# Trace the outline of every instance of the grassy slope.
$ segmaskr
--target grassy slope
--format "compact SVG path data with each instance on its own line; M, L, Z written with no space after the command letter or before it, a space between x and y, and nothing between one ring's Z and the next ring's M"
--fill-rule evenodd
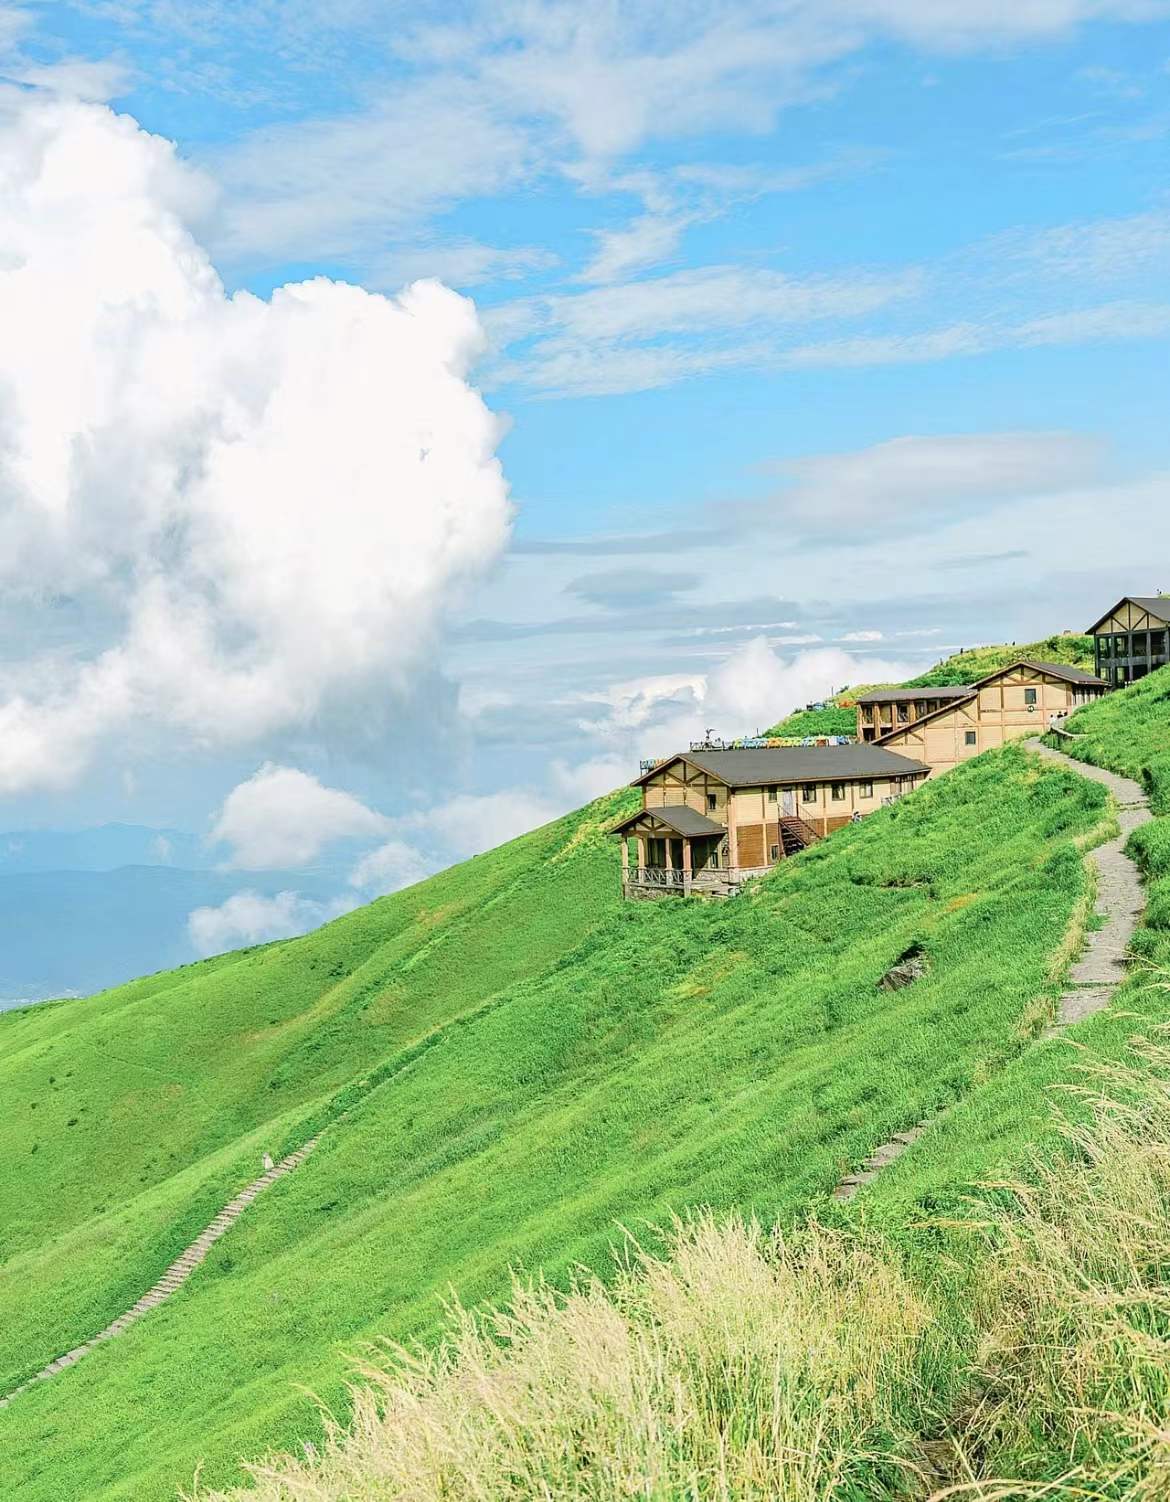
M1094 668L1093 640L1090 636L1073 635L1055 635L1035 643L994 645L975 648L952 655L921 675L908 681L909 686L936 686L971 683L1021 658L1064 664L1090 671Z
M143 1276L161 1269L254 1170L261 1154L307 1135L306 1126L339 1087L516 980L541 972L618 906L612 848L601 833L630 795L620 794L350 915L306 938L227 956L125 986L85 1001L37 1007L0 1016L0 1204L0 1298L7 1312L0 1335L0 1389L68 1344L81 1329L96 1330L141 1293Z
M125 989L97 1002L14 1018L3 1057L25 1090L52 1101L46 1073L85 1082L90 1116L118 1122L123 1151L104 1153L96 1126L71 1170L77 1127L45 1132L48 1172L5 1164L59 1232L38 1241L39 1210L22 1215L21 1254L8 1262L0 1352L14 1378L104 1321L114 1284L146 1288L172 1248L168 1230L252 1168L263 1135L295 1137L295 1117L328 1116L322 1100L355 1069L374 1080L303 1168L276 1187L217 1249L183 1294L120 1339L0 1414L0 1481L24 1499L167 1497L205 1455L210 1479L231 1477L234 1458L317 1432L302 1382L340 1403L347 1356L373 1335L429 1335L452 1283L468 1301L502 1293L509 1261L564 1274L579 1259L604 1268L616 1220L639 1223L699 1202L791 1218L890 1133L995 1074L1031 1038L1054 994L1050 968L1085 886L1072 840L1101 823L1101 790L1010 748L974 762L787 865L736 903L615 907L612 850L601 849L595 813L545 830L304 939ZM915 940L931 953L932 974L904 993L878 991L882 973ZM108 1013L120 1060L94 1042L94 1020ZM56 1204L55 1179L74 1173L73 1207ZM167 1175L158 1144L183 1155Z
M1164 1023L1169 1001L1157 971L1138 968L1108 1011L1007 1063L841 1214L845 1221L882 1219L912 1253L906 1266L870 1235L835 1241L822 1230L780 1245L706 1220L677 1236L672 1263L653 1265L610 1297L595 1287L563 1309L523 1298L509 1319L511 1343L505 1351L458 1331L464 1372L440 1364L384 1380L385 1420L366 1403L352 1438L318 1467L291 1458L254 1496L276 1502L340 1502L373 1476L407 1482L411 1495L451 1498L542 1495L609 1496L628 1490L631 1476L657 1475L663 1495L690 1495L695 1476L720 1477L727 1494L748 1497L904 1497L907 1469L923 1462L926 1436L937 1483L1015 1475L1023 1484L974 1483L972 1497L1087 1496L1145 1499L1166 1495L1165 1357L1170 1049L1132 1051L1133 1035ZM1132 839L1150 883L1150 903L1138 945L1165 976L1170 973L1170 679L1168 670L1079 714L1077 755L1148 780L1156 819ZM1057 1097L1065 1113L1091 1123L1074 1143L1053 1133L1051 1084L1079 1089ZM1032 1185L1018 1193L984 1184L974 1204L963 1177L998 1178L997 1168ZM1083 1074L1084 1063L1115 1061L1105 1081ZM1134 1107L1119 1112L1102 1104L1101 1091Z

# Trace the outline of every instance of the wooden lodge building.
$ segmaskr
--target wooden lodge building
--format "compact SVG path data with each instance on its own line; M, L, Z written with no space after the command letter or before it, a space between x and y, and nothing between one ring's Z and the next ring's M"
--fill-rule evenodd
M651 765L632 785L641 789L642 808L612 828L621 845L623 896L700 893L724 896L832 831L902 797L931 776L1011 740L1043 734L1057 717L1170 663L1170 594L1152 597L1126 596L1088 629L1095 639L1095 674L1062 664L1022 658L969 685L880 688L857 697L857 744L699 746Z
M1095 641L1095 658L1098 677L1106 681L1110 688L1117 688L1141 678L1170 661L1170 596L1125 597L1088 629Z
M878 746L849 745L690 750L658 763L631 784L641 790L643 807L611 829L621 842L623 894L632 898L667 893L730 896L743 882L836 829L896 800L925 780L931 769L920 761ZM636 842L636 861L630 862L630 841Z
M1109 685L1097 676L1069 666L1022 659L979 680L940 708L919 715L882 734L875 744L925 762L934 773L948 770L962 761L1013 739L1043 734L1055 714L1065 714L1106 692Z

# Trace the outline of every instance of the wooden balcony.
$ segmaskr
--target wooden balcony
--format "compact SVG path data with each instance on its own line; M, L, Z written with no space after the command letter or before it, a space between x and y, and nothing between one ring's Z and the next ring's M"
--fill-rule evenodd
M691 872L679 867L630 867L623 875L622 887L623 897L632 900L670 896L699 896L726 897L737 893L745 881L764 874L773 868L769 866L746 868L706 868Z

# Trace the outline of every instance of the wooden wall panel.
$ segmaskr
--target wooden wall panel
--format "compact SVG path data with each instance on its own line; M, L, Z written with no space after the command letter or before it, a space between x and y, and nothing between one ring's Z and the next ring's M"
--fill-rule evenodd
M764 840L764 828L762 824L750 824L737 827L738 863L741 868L759 867L767 864Z

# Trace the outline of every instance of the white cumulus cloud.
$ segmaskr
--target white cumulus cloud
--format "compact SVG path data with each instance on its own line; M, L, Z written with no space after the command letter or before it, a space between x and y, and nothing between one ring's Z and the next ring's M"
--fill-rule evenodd
M352 899L340 898L325 902L304 898L294 891L283 891L272 897L247 889L234 894L218 906L204 906L194 909L188 916L188 936L199 955L207 956L239 947L300 935L352 909L357 903Z
M6 665L0 678L0 792L65 784L78 777L103 742L169 734L204 747L242 742L307 723L334 704L402 690L425 663L447 601L502 550L510 523L506 486L494 451L502 429L465 377L482 344L473 305L436 283L418 283L392 299L322 278L277 289L268 300L226 289L186 224L209 203L208 185L179 161L171 145L104 106L0 88L0 576L7 604L35 624L64 600L82 625L66 651L58 644Z
M414 847L399 839L390 839L364 855L355 865L349 876L349 885L360 890L368 897L390 893L412 885L432 874L436 867Z
M325 846L338 839L376 836L389 830L390 821L347 792L325 786L316 777L294 768L266 763L250 778L236 786L228 795L214 819L210 837L213 842L229 846L231 867L253 869L300 867L312 861Z

